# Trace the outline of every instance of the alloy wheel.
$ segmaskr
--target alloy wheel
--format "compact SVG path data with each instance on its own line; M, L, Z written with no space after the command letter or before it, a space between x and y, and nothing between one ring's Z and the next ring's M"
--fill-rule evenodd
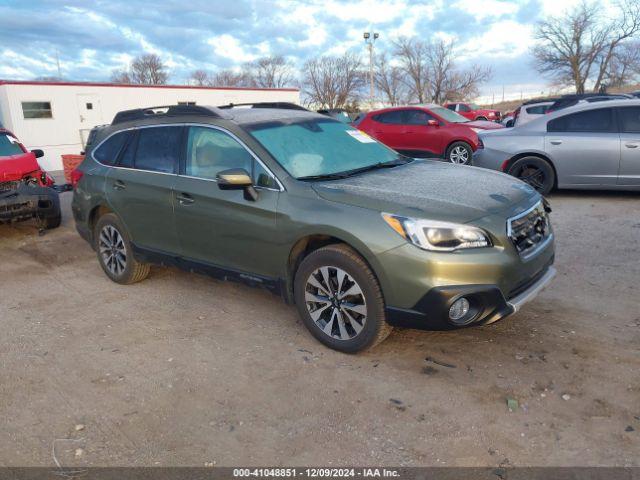
M537 190L543 189L546 182L546 176L544 171L536 165L530 164L524 164L520 170L517 174L516 177L528 184Z
M106 225L101 230L99 238L99 250L104 264L111 274L118 276L122 274L126 268L127 262L126 249L123 238L116 228L111 225Z
M467 164L469 160L469 155L468 151L465 147L461 146L456 146L450 151L449 159L452 163L457 164Z
M352 276L340 268L331 266L324 266L313 271L307 280L305 288L305 303L312 320L324 334L338 340L351 340L362 332L367 318L367 310L366 301L362 289Z

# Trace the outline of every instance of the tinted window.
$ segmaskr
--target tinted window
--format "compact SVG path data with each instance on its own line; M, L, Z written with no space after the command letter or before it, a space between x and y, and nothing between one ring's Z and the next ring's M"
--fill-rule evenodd
M375 115L373 118L376 121L387 124L402 124L403 122L402 116L403 110L395 110Z
M229 135L219 130L205 127L190 127L189 131L185 169L186 175L200 178L215 179L219 171L235 168L244 168L249 174L252 170L253 157L242 145Z
M410 125L420 125L425 126L428 120L435 119L431 115L421 110L407 110L405 112L404 123Z
M131 131L127 131L123 132L120 132L110 137L97 148L93 154L94 158L101 163L107 165L114 165L116 162L119 154L122 150L130 136Z
M545 114L549 107L549 105L538 105L540 106L535 106L526 108L526 112L529 114Z
M140 129L138 133L138 142L134 164L136 169L138 169L168 173L175 173L179 155L182 127L153 127Z
M4 133L0 133L0 157L5 156L9 156L16 155L24 153L17 139L10 135Z
M456 107L456 104L449 104L448 106L447 104L447 109L454 111L455 111Z
M585 111L563 116L553 120L548 123L547 128L548 132L610 132L614 131L613 110L609 108L604 109L598 109Z
M130 168L134 168L134 162L137 143L137 132L133 131L130 139L125 147L120 157L118 164L118 166Z
M461 104L459 106L459 111L464 112L469 112L470 110L470 108L468 106Z
M640 107L627 107L618 109L621 126L621 131L625 133L640 133Z

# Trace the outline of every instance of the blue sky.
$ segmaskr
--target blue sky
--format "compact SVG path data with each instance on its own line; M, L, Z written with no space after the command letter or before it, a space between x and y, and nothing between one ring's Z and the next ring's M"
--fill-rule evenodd
M425 39L436 37L458 40L457 59L461 66L477 63L492 66L494 78L482 88L482 94L501 97L503 85L508 96L539 92L547 88L548 80L537 75L531 63L530 51L534 23L546 15L553 15L574 4L578 0L431 0L427 1L397 0L320 0L298 1L276 0L110 0L106 1L0 0L0 79L30 79L41 76L57 76L56 51L59 55L63 77L73 80L94 81L108 80L113 69L125 67L133 57L145 52L156 52L168 64L171 76L170 83L183 84L191 71L238 67L242 63L264 55L283 54L299 65L307 58L321 54L339 54L347 50L366 54L361 32L372 29L380 33L376 49L390 49L392 39L402 35Z

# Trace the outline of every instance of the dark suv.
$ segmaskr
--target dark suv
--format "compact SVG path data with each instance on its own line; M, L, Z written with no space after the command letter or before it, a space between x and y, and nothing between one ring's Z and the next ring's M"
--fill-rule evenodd
M76 181L72 208L78 231L93 246L106 276L123 285L146 278L150 263L164 263L264 287L295 304L305 324L316 338L333 348L351 353L374 345L389 335L392 325L437 330L492 322L513 313L553 278L554 246L547 205L533 188L512 177L487 170L403 157L360 131L328 117L303 110L176 106L120 112L109 126L97 130L84 161L74 175Z

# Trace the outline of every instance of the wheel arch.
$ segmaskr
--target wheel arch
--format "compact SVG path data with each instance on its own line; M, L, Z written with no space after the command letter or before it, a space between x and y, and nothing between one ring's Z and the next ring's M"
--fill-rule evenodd
M295 241L289 252L287 263L286 277L284 283L283 297L287 303L294 304L294 298L293 291L295 274L300 264L308 255L317 250L328 245L341 244L347 246L360 256L371 270L378 281L384 294L384 288L376 267L373 253L363 244L356 239L339 233L331 232L333 233L312 233L304 235Z
M558 184L558 175L556 167L553 162L549 156L543 153L535 151L531 151L527 152L522 152L515 155L510 158L501 166L501 171L506 174L510 168L516 161L526 157L536 157L541 159L545 161L550 165L554 172L554 183L553 188L557 188Z

